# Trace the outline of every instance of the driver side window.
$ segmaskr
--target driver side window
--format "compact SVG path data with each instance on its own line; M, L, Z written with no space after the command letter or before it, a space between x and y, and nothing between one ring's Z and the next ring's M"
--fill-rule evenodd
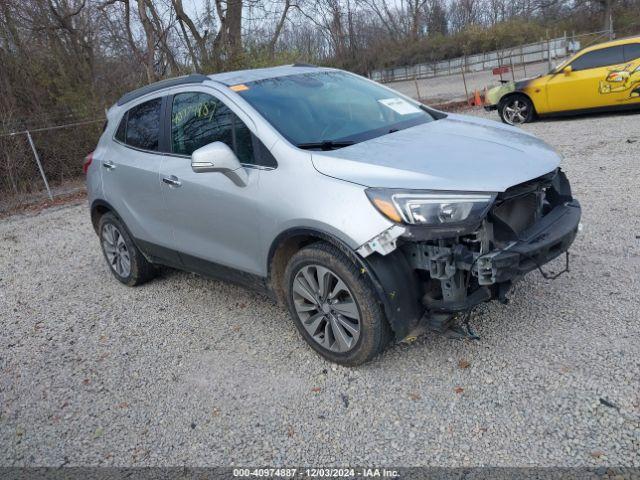
M224 103L210 95L199 92L188 92L174 95L172 103L171 122L171 141L173 154L190 155L198 148L217 141L223 142L233 150L241 163L275 168L277 165L274 157L258 138L254 136L242 120L229 109Z
M572 71L578 71L596 68L624 63L623 46L612 47L604 48L586 53L571 63Z

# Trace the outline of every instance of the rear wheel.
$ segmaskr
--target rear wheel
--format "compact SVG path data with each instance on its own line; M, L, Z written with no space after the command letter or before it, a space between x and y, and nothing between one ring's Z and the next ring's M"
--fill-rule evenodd
M511 95L500 101L498 108L500 116L503 122L512 125L519 125L532 121L535 113L533 104L529 98L524 95Z
M146 259L135 245L123 224L112 212L104 214L100 219L98 230L103 253L113 275L121 282L129 286L135 286L150 280L155 274L154 266L150 263Z
M285 272L285 285L288 306L297 328L309 345L327 360L347 366L354 366L366 362L382 351L389 341L390 331L386 318L377 300L375 292L367 280L361 276L359 269L344 253L334 246L323 243L316 243L299 251L291 258Z

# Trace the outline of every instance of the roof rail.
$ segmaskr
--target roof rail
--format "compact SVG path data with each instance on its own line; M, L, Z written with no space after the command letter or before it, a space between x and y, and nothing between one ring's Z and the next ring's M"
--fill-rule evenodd
M298 63L298 62L291 65L294 67L306 67L319 68L315 65L306 63Z
M180 85L189 84L201 83L209 79L206 75L195 73L197 74L193 74L167 79L153 83L132 91L125 94L117 101L117 105L120 106L136 99L150 93L166 88Z

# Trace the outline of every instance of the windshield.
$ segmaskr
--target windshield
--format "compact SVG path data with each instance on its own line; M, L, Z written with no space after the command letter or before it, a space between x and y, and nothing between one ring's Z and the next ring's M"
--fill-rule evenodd
M560 72L569 62L569 61L573 59L573 57L570 58L554 66L549 70L548 74L555 74Z
M567 59L563 61L559 64L553 67L549 72L549 74L553 74L558 73L566 66L570 63L577 57L580 52L578 52Z
M336 71L322 71L260 80L232 87L286 138L299 148L324 149L339 148L431 121L433 117L417 103L409 101L378 85L348 73Z

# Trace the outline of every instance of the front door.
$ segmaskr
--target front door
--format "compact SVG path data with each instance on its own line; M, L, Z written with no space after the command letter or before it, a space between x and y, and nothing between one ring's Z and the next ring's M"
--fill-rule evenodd
M624 63L623 46L614 46L588 52L573 60L570 64L572 71L568 75L561 71L551 76L546 86L549 108L553 112L588 109L611 106L616 103L614 96L604 93L602 89L602 82L606 81L611 69Z
M252 168L253 149L252 134L240 118L221 101L208 93L195 91L175 94L171 100L170 128L171 132L171 154L164 157L160 172L164 202L168 219L173 231L174 248L179 252L185 266L193 271L216 274L215 269L221 268L223 274L229 273L228 267L253 274L264 275L264 268L259 259L261 240L260 224L263 205L260 199L260 168ZM215 141L224 142L235 152L248 174L248 184L243 187L235 184L223 174L218 172L196 173L192 170L190 156L193 151Z

